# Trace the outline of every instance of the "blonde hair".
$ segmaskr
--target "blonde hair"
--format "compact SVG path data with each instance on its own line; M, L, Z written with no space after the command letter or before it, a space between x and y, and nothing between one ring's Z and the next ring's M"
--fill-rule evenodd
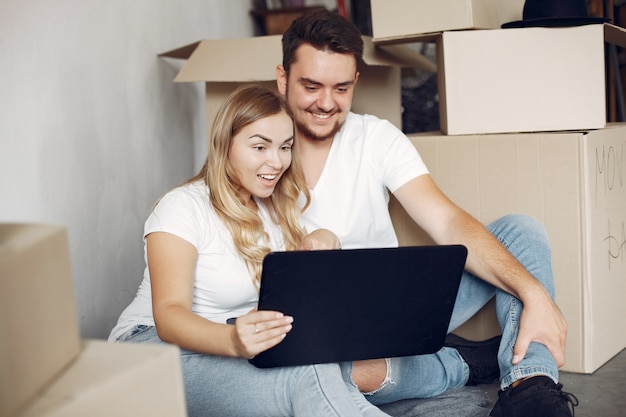
M257 288L260 281L263 257L270 252L268 235L264 230L263 223L258 213L248 207L239 197L239 190L241 186L229 161L228 155L233 137L246 126L258 120L281 113L292 116L287 104L277 91L255 84L241 86L227 98L217 113L211 130L207 158L202 169L190 182L203 179L209 189L210 202L231 233L237 252L241 255L249 269ZM303 210L309 205L310 197L297 151L297 145L295 140L292 149L292 161L290 166L281 177L275 188L272 196L263 200L273 220L282 229L286 250L297 250L305 233L298 220ZM304 197L304 204L302 208L297 207L301 193Z

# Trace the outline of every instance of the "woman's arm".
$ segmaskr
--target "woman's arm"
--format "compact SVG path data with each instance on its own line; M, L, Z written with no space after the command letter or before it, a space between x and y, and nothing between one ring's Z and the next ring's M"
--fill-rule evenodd
M192 304L195 272L198 255L195 247L183 239L167 232L155 232L149 234L146 238L148 266L151 280L153 314L158 334L162 340L188 350L207 354L250 358L280 342L291 328L292 318L283 316L280 312L264 311L252 311L238 318L234 326L210 321L192 312Z

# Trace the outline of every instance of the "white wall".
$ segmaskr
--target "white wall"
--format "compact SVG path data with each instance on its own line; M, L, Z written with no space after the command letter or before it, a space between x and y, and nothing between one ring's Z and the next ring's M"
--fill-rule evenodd
M104 338L136 291L144 269L142 238L143 223L156 198L172 186L194 174L194 150L206 136L203 115L204 86L171 83L181 64L158 58L157 54L202 39L253 36L253 22L248 13L251 6L250 0L25 0L0 0L0 222L37 222L62 224L68 228L77 309L82 338Z

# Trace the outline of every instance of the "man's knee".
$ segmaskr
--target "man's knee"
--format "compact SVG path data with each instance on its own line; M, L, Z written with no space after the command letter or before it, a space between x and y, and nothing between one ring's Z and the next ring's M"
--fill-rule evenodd
M382 387L388 378L388 365L385 359L372 359L374 360L353 361L352 376L352 380L361 392L367 393L376 391Z
M544 224L535 218L531 216L523 214L508 214L491 223L488 228L496 235L510 235L523 237L528 239L532 239L547 242L547 233Z

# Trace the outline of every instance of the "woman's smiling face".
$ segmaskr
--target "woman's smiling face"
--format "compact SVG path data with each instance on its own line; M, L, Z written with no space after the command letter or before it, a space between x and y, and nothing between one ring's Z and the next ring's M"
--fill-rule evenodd
M289 168L292 159L293 131L293 121L286 113L282 112L277 114L258 120L244 127L233 137L228 158L240 184L240 196L245 203L249 202L252 197L265 198L270 196L283 173Z

